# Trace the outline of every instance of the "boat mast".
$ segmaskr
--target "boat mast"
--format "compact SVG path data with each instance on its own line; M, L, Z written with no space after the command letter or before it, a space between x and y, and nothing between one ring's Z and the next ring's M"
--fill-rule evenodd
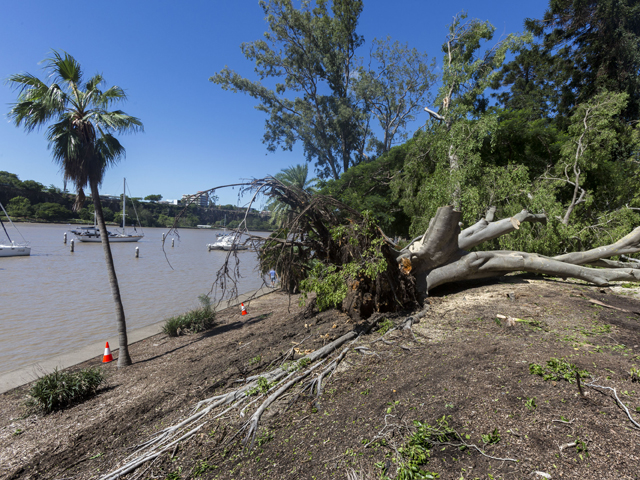
M12 241L1 219L0 218L0 223L10 243L11 242L12 244ZM0 202L0 206L11 224L13 226L11 219L4 208Z
M123 185L123 210L122 214L123 220L123 227L122 225L123 231L123 235L125 232L125 224L126 218L125 214L126 202L126 178L124 178Z

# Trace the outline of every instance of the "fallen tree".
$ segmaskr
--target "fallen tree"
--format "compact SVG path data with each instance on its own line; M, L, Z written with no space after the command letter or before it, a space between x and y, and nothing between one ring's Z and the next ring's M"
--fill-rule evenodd
M479 250L482 244L516 231L525 223L547 224L547 215L531 213L525 210L509 218L495 220L496 207L489 208L484 218L464 230L460 228L462 214L451 206L439 207L426 232L403 248L399 248L371 219L369 214L359 212L328 196L313 194L285 184L272 176L242 184L242 193L252 193L247 211L260 195L270 196L288 207L288 217L282 228L267 238L251 235L243 221L236 232L238 242L244 236L259 252L260 267L263 273L274 267L281 280L281 287L290 292L316 293L319 309L339 307L356 321L370 317L375 312L399 312L419 309L432 289L448 283L498 276L514 272L529 272L565 278L574 278L604 287L614 281L640 281L640 263L625 256L640 252L640 227L614 243L582 252L573 252L550 257L528 252L493 250ZM237 252L231 251L217 274L214 287L235 296L239 274ZM208 194L221 186L202 193Z
M605 286L614 281L640 281L640 270L631 262L606 261L610 257L640 252L640 226L613 244L596 248L585 252L578 252L549 257L527 252L507 251L482 251L470 252L466 250L519 229L522 222L537 222L546 223L546 216L536 215L523 211L511 218L497 221L483 220L460 232L461 213L449 206L440 208L424 235L396 253L400 267L409 272L415 277L418 291L426 295L431 289L446 283L483 278L521 271L581 279L599 286ZM588 265L608 268L590 268L582 265Z

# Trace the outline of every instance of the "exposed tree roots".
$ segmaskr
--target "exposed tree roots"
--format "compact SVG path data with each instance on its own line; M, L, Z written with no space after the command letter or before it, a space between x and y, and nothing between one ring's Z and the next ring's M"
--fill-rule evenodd
M326 358L348 341L355 342L359 335L356 331L351 331L327 345L301 358L291 368L292 372L282 366L262 375L244 379L245 385L230 392L205 399L197 403L191 415L178 423L162 430L149 440L137 446L133 454L126 458L119 468L101 477L101 480L114 480L137 469L144 464L175 448L182 442L191 437L212 421L236 410L241 418L245 416L245 411L253 405L259 403L258 407L250 417L227 443L246 430L243 444L250 450L253 446L261 417L267 408L283 396L285 392L300 382L326 363ZM330 375L345 357L350 347L348 346L328 364L310 384L311 390L316 389L318 398L321 394L323 379ZM267 390L263 394L254 399L251 394Z

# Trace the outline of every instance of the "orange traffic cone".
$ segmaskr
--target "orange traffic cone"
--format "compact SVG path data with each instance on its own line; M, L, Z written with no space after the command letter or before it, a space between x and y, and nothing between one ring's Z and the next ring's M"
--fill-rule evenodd
M241 311L242 309L241 315L247 315L247 312L245 307L243 303L241 303Z
M105 350L103 358L103 363L108 363L114 360L110 350L108 342L106 342Z

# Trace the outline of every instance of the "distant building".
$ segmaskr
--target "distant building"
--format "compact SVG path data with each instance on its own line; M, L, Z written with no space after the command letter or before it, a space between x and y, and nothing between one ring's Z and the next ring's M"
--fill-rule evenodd
M185 204L190 203L197 205L201 207L207 207L209 203L209 198L207 194L202 192L198 192L194 195L183 195L182 198L181 203Z

